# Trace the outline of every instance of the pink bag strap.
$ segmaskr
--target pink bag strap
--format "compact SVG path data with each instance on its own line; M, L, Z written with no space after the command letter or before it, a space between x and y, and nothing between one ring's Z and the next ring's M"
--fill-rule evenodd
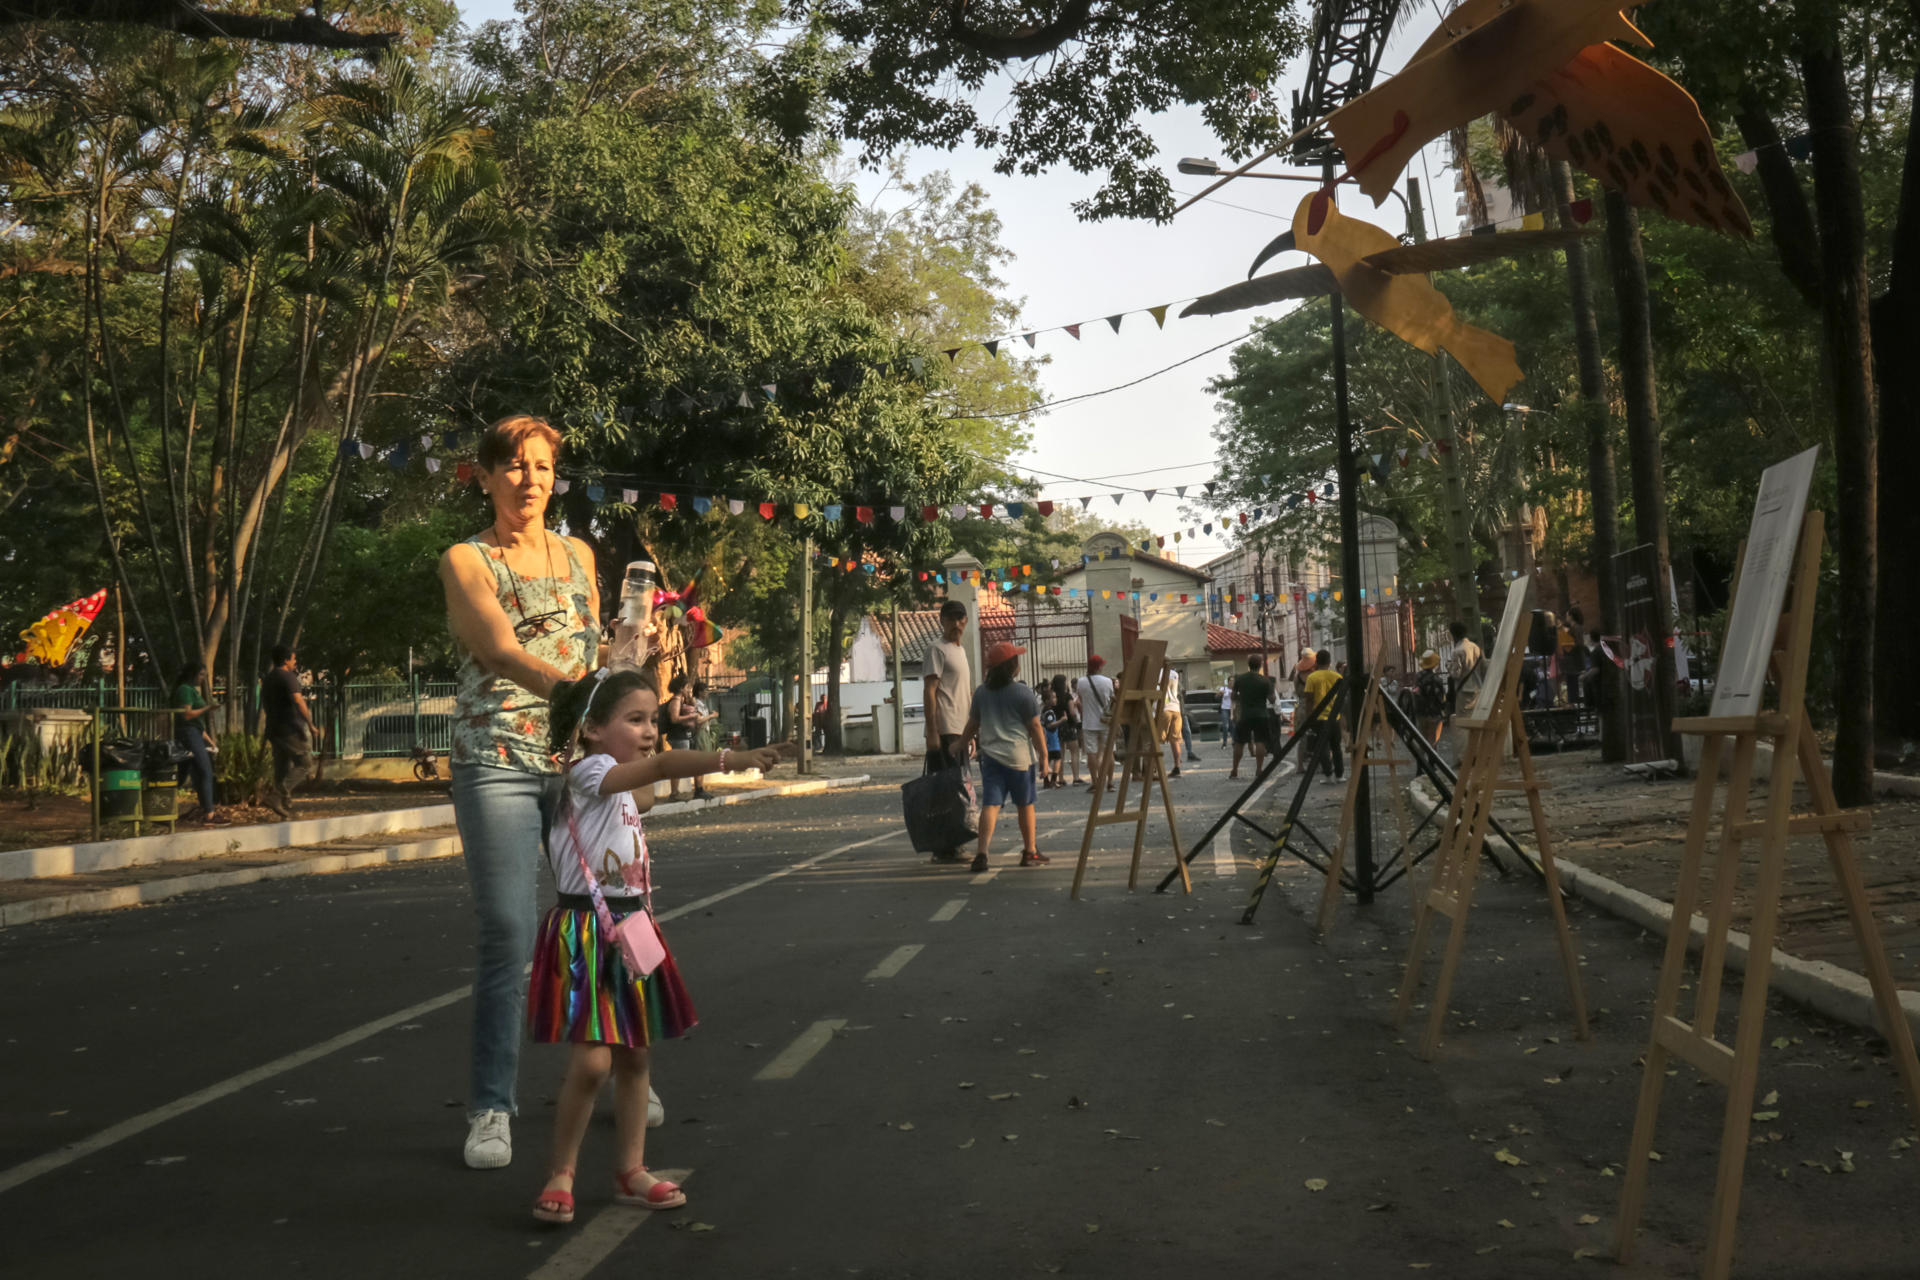
M576 823L570 783L565 783L569 789L562 797L570 837L572 841L576 858L585 878L603 936L609 938L613 936L616 924L594 873L584 854L584 847ZM650 868L643 857L641 905L650 915Z

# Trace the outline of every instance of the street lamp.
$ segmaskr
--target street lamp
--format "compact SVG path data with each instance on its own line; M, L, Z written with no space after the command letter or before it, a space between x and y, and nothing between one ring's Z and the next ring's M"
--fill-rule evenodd
M1203 157L1184 157L1177 161L1176 168L1179 173L1192 176L1220 177L1225 172L1214 159ZM1235 176L1273 180L1309 182L1318 185L1324 185L1327 180L1323 175L1310 173L1281 173L1248 171ZM1411 228L1412 214L1405 196L1396 188L1388 188L1389 192L1401 203Z

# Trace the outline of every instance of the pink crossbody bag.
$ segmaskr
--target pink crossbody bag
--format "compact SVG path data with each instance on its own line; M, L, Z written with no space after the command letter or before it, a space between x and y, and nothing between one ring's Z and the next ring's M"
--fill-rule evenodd
M651 910L650 895L650 867L643 863L641 908L616 921L607 905L598 881L585 857L570 796L566 800L568 825L576 856L589 889L602 937L616 944L622 962L631 976L640 980L650 975L667 957L667 950Z

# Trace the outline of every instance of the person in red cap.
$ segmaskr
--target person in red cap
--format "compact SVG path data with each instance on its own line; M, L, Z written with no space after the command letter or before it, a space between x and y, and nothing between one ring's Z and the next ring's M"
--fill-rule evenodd
M1106 723L1115 695L1114 682L1102 672L1107 660L1095 653L1088 658L1088 673L1076 682L1075 693L1081 708L1084 747L1090 767L1089 785L1097 789L1105 782L1107 789L1113 789L1110 774L1104 779L1096 775L1106 732Z
M1024 648L1004 641L993 644L985 654L986 680L974 693L963 741L977 742L982 782L981 808L977 852L970 869L976 873L988 870L988 850L1001 807L1010 802L1016 806L1023 845L1021 867L1042 866L1050 860L1037 851L1036 810L1036 773L1047 754L1038 696L1031 687L1015 681Z

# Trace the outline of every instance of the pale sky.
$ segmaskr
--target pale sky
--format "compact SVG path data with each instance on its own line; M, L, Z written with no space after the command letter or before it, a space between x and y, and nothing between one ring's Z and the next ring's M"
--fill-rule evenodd
M1079 341L1059 331L1040 334L1036 353L1052 357L1040 374L1044 399L1059 399L1118 386L1244 335L1256 319L1281 314L1295 303L1213 317L1174 318L1186 300L1242 279L1258 249L1286 229L1307 184L1241 179L1164 226L1143 222L1081 223L1071 205L1095 192L1099 180L1066 170L1030 178L994 174L991 156L964 148L953 153L921 149L907 157L914 176L940 168L985 187L1003 223L1003 242L1016 256L1001 269L1010 296L1021 302L1023 329L1082 324ZM1173 487L1191 484L1190 497L1214 472L1214 400L1205 385L1228 369L1230 349L1221 349L1130 388L1045 411L1031 421L1032 448L1016 462L1042 483L1041 497L1061 501L1097 493L1094 513L1145 525L1167 538L1166 554L1175 554L1172 531L1196 526L1211 515L1183 514ZM1193 194L1211 181L1172 172L1182 155L1226 159L1194 110L1158 116L1151 129L1176 193ZM1435 143L1416 156L1408 172L1421 180L1431 235L1455 231L1454 195L1442 145ZM1349 185L1341 188L1342 211L1404 233L1404 213L1391 198L1377 210ZM1382 80L1425 38L1428 28L1416 22L1391 41L1382 65ZM1228 550L1218 531L1178 546L1178 559L1197 565ZM460 5L468 24L514 16L510 0L481 0ZM1172 302L1163 330L1146 314L1128 314L1116 336L1103 318L1117 312L1135 312ZM1305 72L1304 54L1282 77L1275 96L1287 103ZM856 183L868 198L885 181L882 174L861 172ZM1107 494L1129 488L1161 490L1151 502L1136 492L1116 506ZM1286 254L1265 270L1305 264L1304 256ZM1277 160L1257 166L1260 171L1294 171Z

